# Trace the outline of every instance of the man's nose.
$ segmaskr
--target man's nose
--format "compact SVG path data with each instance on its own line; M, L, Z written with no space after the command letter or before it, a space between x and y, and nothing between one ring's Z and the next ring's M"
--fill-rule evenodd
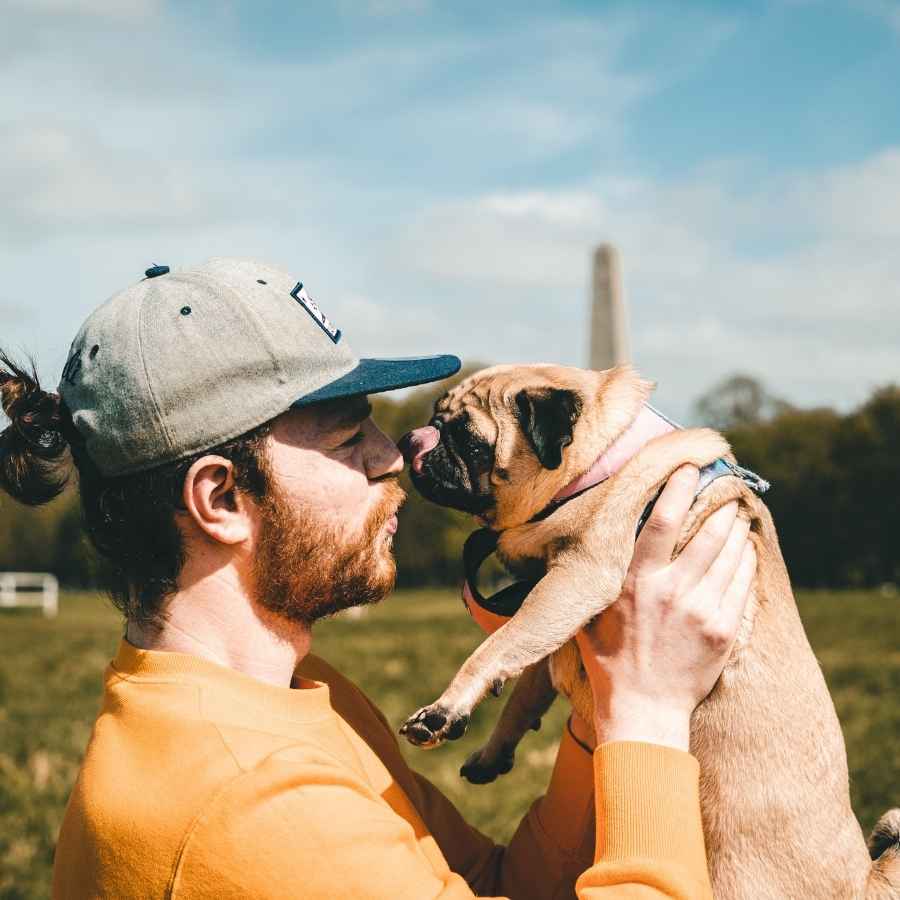
M404 460L396 444L372 422L374 433L371 438L371 452L367 454L365 463L367 476L371 481L388 475L399 475L404 467Z

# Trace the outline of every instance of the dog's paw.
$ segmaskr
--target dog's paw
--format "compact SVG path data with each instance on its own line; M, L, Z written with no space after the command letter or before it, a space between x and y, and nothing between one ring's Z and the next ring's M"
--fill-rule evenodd
M420 709L401 726L400 731L412 744L425 748L434 748L446 740L456 740L466 732L470 718L468 713L454 713L437 703Z
M476 751L469 756L460 770L460 775L473 784L485 784L493 782L498 776L508 773L513 767L514 763L515 747L508 748L504 747L497 753L488 753L487 748Z

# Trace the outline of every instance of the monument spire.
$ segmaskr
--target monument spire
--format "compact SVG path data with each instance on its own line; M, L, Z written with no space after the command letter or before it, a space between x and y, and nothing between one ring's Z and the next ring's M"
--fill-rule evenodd
M592 300L589 355L589 368L597 370L606 369L619 364L631 361L625 305L622 290L621 269L618 251L612 244L600 244L593 253L592 280Z

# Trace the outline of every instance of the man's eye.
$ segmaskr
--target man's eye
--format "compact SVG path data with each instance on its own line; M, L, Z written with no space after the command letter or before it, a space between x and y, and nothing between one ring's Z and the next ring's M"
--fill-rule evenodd
M362 430L358 430L360 431L355 432L351 437L341 444L341 447L351 447L356 445L360 443L363 439L363 434Z

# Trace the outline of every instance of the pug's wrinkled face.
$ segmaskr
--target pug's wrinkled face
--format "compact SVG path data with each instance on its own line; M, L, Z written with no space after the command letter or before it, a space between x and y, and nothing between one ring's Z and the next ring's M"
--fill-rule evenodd
M408 434L400 441L400 448L409 464L413 485L427 500L473 514L494 527L508 527L530 520L571 477L567 450L575 439L575 432L584 404L584 379L571 374L582 371L548 366L499 366L476 373L443 396L436 404L434 415L429 424Z

